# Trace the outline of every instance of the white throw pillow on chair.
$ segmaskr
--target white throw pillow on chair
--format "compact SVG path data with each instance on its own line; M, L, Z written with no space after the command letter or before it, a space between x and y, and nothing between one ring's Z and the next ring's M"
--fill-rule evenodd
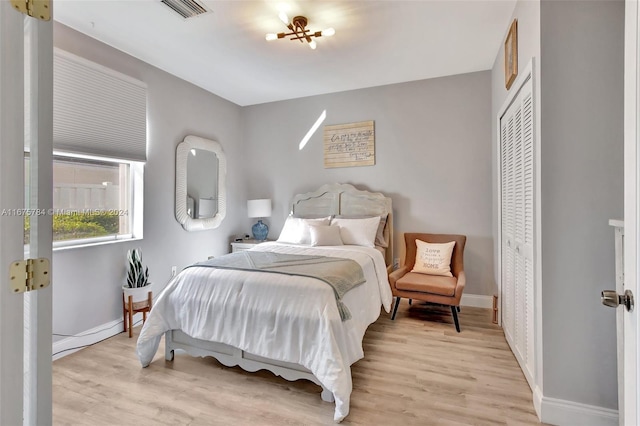
M444 243L430 243L419 240L416 240L417 249L415 263L412 272L451 277L453 276L450 268L452 253L455 245L455 241Z

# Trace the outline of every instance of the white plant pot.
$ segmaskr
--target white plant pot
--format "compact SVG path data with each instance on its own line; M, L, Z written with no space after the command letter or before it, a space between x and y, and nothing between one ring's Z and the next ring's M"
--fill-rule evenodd
M152 290L152 285L151 283L143 287L131 288L127 287L123 287L124 296L127 303L129 295L131 295L134 303L148 301L148 292Z

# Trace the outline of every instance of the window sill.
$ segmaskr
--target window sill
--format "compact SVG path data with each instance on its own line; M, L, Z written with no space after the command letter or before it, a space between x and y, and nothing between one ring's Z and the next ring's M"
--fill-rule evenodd
M81 243L65 246L53 246L53 252L59 252L77 249L81 249L91 247L129 242L134 241L139 241L144 238L138 237L131 237L132 238L109 239L111 240L98 241Z

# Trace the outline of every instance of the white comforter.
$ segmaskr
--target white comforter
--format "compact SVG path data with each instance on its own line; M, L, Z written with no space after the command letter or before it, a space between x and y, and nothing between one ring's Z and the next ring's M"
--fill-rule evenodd
M137 354L144 368L148 366L156 352L162 335L168 330L179 329L194 338L225 343L262 357L299 364L309 369L325 388L333 393L336 403L334 420L340 421L347 416L352 388L350 365L363 357L362 340L367 327L378 318L381 304L389 312L392 297L387 277L385 262L380 252L372 248L353 246L314 247L273 243L264 243L252 248L260 251L350 258L360 263L367 281L342 297L352 316L351 320L341 321L333 290L329 285L317 279L277 274L195 267L185 269L171 281L157 299L151 312L141 331L137 344Z

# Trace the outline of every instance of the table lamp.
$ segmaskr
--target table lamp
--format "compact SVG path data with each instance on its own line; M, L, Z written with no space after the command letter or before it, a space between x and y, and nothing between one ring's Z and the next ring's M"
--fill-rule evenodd
M248 200L247 202L248 218L262 218L270 217L272 209L271 203L271 199L258 199L254 200ZM259 241L263 241L267 238L269 227L263 223L261 219L259 219L252 227L253 238Z

